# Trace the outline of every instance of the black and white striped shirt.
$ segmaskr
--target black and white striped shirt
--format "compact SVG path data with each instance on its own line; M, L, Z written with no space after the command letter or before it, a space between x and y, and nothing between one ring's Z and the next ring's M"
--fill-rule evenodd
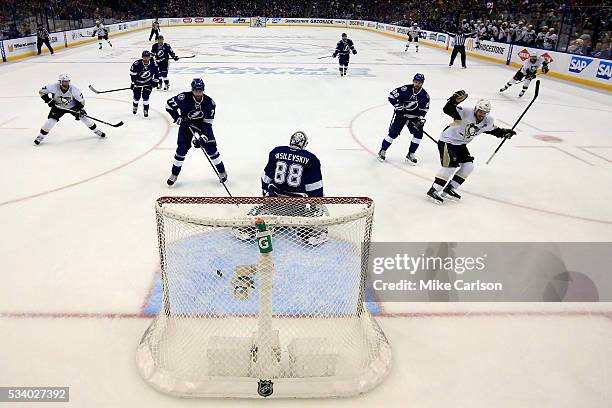
M453 33L447 32L450 36L454 37L455 43L455 45L464 46L465 44L466 39L470 37L475 34L474 32L465 34L461 33L457 34L458 33Z
M41 27L37 29L37 37L42 40L50 38L49 37L49 33L47 29L43 27Z

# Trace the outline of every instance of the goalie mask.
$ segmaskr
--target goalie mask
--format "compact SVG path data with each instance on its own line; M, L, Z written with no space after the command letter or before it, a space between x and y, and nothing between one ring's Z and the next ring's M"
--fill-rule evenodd
M307 137L305 133L301 131L297 131L291 136L289 146L294 147L301 149L305 149L308 143L308 141Z

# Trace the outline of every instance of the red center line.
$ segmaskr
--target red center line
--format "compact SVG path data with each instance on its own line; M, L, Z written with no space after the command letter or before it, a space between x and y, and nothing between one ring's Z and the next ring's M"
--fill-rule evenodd
M604 318L608 320L612 323L612 310L608 311L604 310L576 310L558 311L536 310L506 311L443 311L437 312L427 311L405 312L385 312L381 306L381 312L374 315L378 317L391 318L472 318L495 317L503 318L522 317L536 318L541 317L558 317L562 318L583 317L591 317ZM98 312L87 313L79 312L0 312L0 319L6 318L15 319L118 319L152 319L155 315L148 315L144 313Z

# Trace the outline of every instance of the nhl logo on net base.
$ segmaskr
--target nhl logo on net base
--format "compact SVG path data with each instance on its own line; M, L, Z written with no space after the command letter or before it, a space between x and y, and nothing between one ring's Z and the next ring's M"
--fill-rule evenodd
M272 395L273 393L273 382L270 380L259 380L258 383L258 394L263 397L268 397Z

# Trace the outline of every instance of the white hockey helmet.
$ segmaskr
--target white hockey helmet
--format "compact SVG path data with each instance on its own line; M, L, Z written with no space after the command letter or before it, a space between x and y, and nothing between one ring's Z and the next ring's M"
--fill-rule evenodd
M479 110L488 113L491 111L491 104L489 100L487 99L479 99L476 104L475 107L476 110Z
M538 56L537 52L535 51L530 51L529 54L529 58L537 58Z
M412 24L414 27L417 27L418 25L416 22Z
M58 80L60 83L64 81L66 81L70 82L71 80L70 76L67 74L60 74L58 78Z
M294 147L301 149L305 149L308 143L308 139L306 135L303 131L297 131L291 135L289 146Z

